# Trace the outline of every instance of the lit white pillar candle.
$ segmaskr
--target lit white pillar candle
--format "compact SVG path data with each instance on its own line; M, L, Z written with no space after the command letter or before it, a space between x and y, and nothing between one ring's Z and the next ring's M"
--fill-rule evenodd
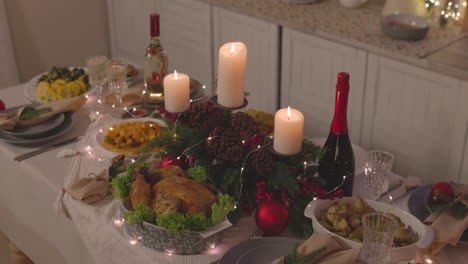
M175 73L166 75L163 80L164 84L165 108L168 112L174 113L178 113L186 111L189 107L190 103L190 79L188 75L180 73L176 71L173 72Z
M302 113L295 109L291 109L288 105L288 108L284 108L277 111L275 115L274 132L274 142L273 146L275 151L281 154L288 155L292 155L296 154L300 152L302 148L303 135L304 121L304 117Z
M225 107L235 108L242 106L244 102L244 95L245 75L247 52L247 48L245 44L241 42L231 42L223 45L219 50L218 76L217 77L217 97L218 95L217 103Z

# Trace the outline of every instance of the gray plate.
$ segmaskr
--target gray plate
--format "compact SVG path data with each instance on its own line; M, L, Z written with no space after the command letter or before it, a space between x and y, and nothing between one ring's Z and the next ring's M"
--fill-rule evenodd
M2 141L13 144L35 144L40 143L51 140L62 135L68 131L72 126L74 122L74 112L65 112L64 115L64 121L57 127L45 133L38 137L30 138L25 138L14 136L10 134L5 133L4 131L0 131L0 141Z
M13 130L4 130L3 133L11 135L16 137L29 138L37 138L46 133L56 128L62 124L65 120L65 114L61 113L41 123L35 125L23 127L17 127ZM15 107L9 110L13 111L21 107Z
M410 196L408 202L408 207L411 214L412 214L422 222L432 213L427 209L426 200L429 192L431 192L432 185L425 185L416 189ZM461 242L466 243L468 242L468 231L465 231L460 240Z
M219 262L219 264L269 264L279 257L288 255L296 243L302 244L303 240L283 237L264 237L266 238L250 240L241 243L232 248L223 256Z

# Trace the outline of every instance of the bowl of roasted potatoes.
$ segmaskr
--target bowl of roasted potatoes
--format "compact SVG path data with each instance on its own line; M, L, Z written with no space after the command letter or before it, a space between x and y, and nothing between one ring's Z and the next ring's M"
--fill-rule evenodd
M313 227L316 232L330 234L339 238L343 243L352 248L357 248L362 246L363 237L362 222L362 218L365 214L375 212L386 213L395 218L399 225L398 230L396 231L391 254L392 261L407 261L413 259L416 253L416 247L426 248L432 243L433 237L433 230L419 221L416 217L391 205L376 201L363 199L360 197L346 197L339 200L313 200L305 209L305 216L312 219L313 223Z

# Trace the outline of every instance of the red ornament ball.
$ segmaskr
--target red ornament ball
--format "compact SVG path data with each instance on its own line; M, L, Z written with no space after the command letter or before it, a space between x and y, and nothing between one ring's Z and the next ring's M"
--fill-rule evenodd
M0 101L0 111L5 110L6 107L4 102L1 100Z
M263 231L265 236L273 236L278 235L286 228L288 221L288 210L285 204L282 202L274 200L265 200L259 204L258 209L257 207L255 218L257 227Z
M182 158L173 157L170 157L163 159L161 167L166 168L164 167L174 166L178 166L182 167Z
M434 201L439 202L449 202L453 200L455 196L454 191L448 182L439 182L435 184L434 184L431 191L433 196Z

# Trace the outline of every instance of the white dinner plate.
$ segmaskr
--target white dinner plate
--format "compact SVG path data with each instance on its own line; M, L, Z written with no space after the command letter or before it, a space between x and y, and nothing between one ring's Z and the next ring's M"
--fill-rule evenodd
M16 129L10 130L3 130L2 132L16 137L29 138L37 138L56 128L62 124L65 120L65 113L61 113L54 116L47 120L35 125L27 126L18 126L14 128ZM29 105L25 105L13 107L0 112L8 113L9 112L15 111L22 107L35 107L37 104L31 104Z
M57 127L43 134L39 137L25 138L14 136L10 134L4 133L4 131L0 131L0 141L1 141L13 144L19 144L23 145L32 144L36 144L44 142L49 141L62 135L69 131L75 121L74 112L65 112L64 115L64 121Z

